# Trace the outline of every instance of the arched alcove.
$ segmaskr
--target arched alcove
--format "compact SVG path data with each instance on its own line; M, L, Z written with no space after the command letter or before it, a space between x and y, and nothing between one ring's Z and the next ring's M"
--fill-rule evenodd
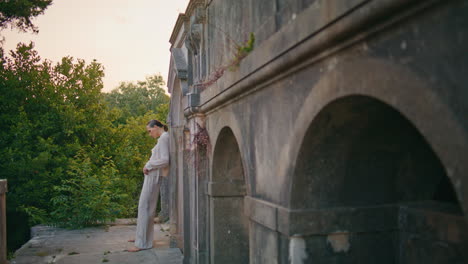
M244 198L246 194L246 187L243 166L238 144L236 139L231 129L226 127L222 129L214 146L212 161L211 180L208 185L210 225L210 257L211 263L249 263L249 255L248 220L244 213Z
M424 138L410 122L396 110L382 102L367 96L348 96L334 101L329 104L319 112L308 129L301 145L294 172L291 194L290 207L300 213L302 220L295 222L292 228L301 231L301 235L305 240L309 261L320 259L332 263L466 263L468 259L468 231L465 219L451 183L441 162Z

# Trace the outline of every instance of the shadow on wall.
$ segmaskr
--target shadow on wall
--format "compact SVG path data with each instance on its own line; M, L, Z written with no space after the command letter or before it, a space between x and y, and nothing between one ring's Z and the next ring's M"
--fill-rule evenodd
M241 157L238 144L230 128L222 128L214 149L213 159L212 178L209 186L210 226L210 253L211 263L249 263L249 237L248 220L244 213L244 198L246 194L246 187Z
M364 96L349 96L332 102L319 113L309 128L302 144L294 176L291 203L293 209L315 210L315 227L304 230L306 244L309 260L318 258L333 261L354 259L358 263L443 263L466 263L468 259L468 229L455 192L440 161L424 138L407 119L394 109L378 100ZM333 245L343 245L343 240L347 246L338 248ZM340 243L334 243L337 237Z

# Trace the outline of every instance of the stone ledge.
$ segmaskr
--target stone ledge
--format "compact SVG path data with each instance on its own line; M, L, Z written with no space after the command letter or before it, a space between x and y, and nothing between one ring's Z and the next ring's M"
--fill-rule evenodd
M244 210L246 215L252 220L272 230L277 230L278 206L272 203L261 200L248 196L246 196L244 202Z
M246 57L241 61L238 72L227 72L214 84L201 93L201 99L200 112L207 113L213 111L241 95L250 93L254 90L263 88L268 83L307 66L337 50L342 49L351 43L357 41L356 37L363 38L377 30L382 30L377 26L382 23L382 17L390 17L402 8L406 8L411 5L416 6L414 12L418 11L416 4L426 5L435 1L424 2L416 0L384 0L380 1L353 1L354 6L346 9L343 1L321 1L318 8L314 4L298 15L294 21L286 25L256 48ZM327 17L316 18L319 14L331 14ZM303 24L314 25L305 29Z
M207 195L211 196L212 197L240 197L245 195L246 194L246 190L245 186L244 181L232 181L228 182L208 182L207 185Z
M392 230L398 229L398 215L399 209L397 205L383 205L385 206L367 207L348 207L313 210L291 210L285 209L279 210L278 217L278 231L286 235L291 236L296 234L305 235L323 235L333 233L338 231L355 232L374 232Z
M324 235L338 232L359 233L363 233L389 231L394 231L416 233L422 233L427 232L428 228L427 223L432 223L433 226L443 230L453 228L457 228L463 234L468 231L460 229L462 227L465 220L462 214L452 205L433 201L425 201L395 204L388 204L373 206L340 207L323 209L290 209L262 200L247 196L245 199L245 214L253 221L270 229L281 233L287 236L301 235L299 236ZM450 220L451 226L449 227L441 226L446 220ZM438 235L441 239L451 235L443 233Z

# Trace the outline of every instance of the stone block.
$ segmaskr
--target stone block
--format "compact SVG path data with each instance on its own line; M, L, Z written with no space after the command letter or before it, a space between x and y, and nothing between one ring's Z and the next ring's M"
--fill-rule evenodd
M244 181L238 181L234 180L236 181L214 182L208 182L207 185L207 193L209 196L218 197L227 197L234 196L232 197L239 196L244 196L246 191Z
M275 231L277 230L277 206L262 200L256 199L252 197L245 197L245 207L246 215L252 220L258 223Z

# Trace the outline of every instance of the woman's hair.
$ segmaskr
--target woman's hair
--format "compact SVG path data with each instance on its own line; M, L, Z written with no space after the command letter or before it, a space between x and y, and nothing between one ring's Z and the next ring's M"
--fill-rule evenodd
M147 126L152 127L156 126L164 128L164 131L168 131L168 129L167 125L164 124L158 120L154 120L154 119L152 120L147 123Z

